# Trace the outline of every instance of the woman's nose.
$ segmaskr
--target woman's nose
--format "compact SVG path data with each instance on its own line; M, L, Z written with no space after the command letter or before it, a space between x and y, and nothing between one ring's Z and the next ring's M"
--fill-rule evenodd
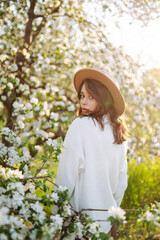
M85 96L82 100L82 102L83 104L87 104L87 98Z

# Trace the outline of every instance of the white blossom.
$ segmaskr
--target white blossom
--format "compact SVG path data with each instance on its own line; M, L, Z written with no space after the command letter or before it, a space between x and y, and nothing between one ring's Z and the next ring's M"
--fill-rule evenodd
M18 69L17 65L15 64L13 64L9 66L9 69L12 71L17 71Z
M39 217L39 222L42 223L43 223L43 222L45 218L45 212L43 211L41 211L38 217Z
M17 207L24 205L23 204L24 197L17 192L14 192L12 200L12 205L15 210Z
M57 106L59 106L64 107L65 105L66 104L62 101L58 101L54 104Z
M17 240L18 239L19 240L23 240L23 236L19 233L18 234L15 230L14 232L12 232L11 236L13 240Z
M14 112L18 113L21 109L22 110L24 105L23 104L23 103L16 101L13 103L14 111Z
M1 54L0 57L0 61L2 61L2 62L8 58L8 55L6 54Z
M6 189L2 187L0 187L0 195L6 192ZM1 176L1 172L0 174Z
M57 202L59 198L57 193L53 192L51 195L51 199L52 197L54 201Z
M57 113L52 112L50 116L50 119L54 119L56 122L59 118L59 114Z
M0 235L0 239L3 240L8 240L7 234L6 236L4 233L1 233Z
M97 232L98 225L96 223L92 223L90 226L89 230L92 234L96 234Z
M38 104L38 99L34 97L32 98L31 98L30 102L34 104Z
M31 156L27 148L26 147L22 147L21 150L22 150L23 156L21 157L21 161L27 162L28 161L31 159Z
M0 226L4 225L9 224L9 220L8 216L9 210L7 207L3 207L1 208L0 209Z
M37 233L37 229L33 229L30 233L30 238L31 240L35 240L36 238Z
M132 117L134 118L133 119L138 122L139 121L141 120L141 116L139 115L140 116L136 115Z
M23 92L24 91L29 89L29 85L27 84L20 84L19 86L19 90Z
M31 111L27 113L26 112L25 117L29 119L33 118L33 111Z
M52 216L50 217L53 222L57 228L57 229L61 229L63 221L63 217L62 219L59 214L54 215L56 216Z
M11 97L12 93L11 91L8 91L7 94L8 97Z
M64 202L64 203L62 216L64 217L68 217L66 216L71 215L71 211L70 206L69 206L67 201Z
M22 220L20 219L16 216L11 215L9 218L10 223L12 227L13 230L15 228L13 227L22 228Z
M17 182L13 183L9 183L7 186L7 191L11 190L15 190L15 191L14 195L15 193L18 194L24 195L24 185L20 182Z
M8 150L6 146L2 143L0 143L0 154L1 158L4 158L5 156L8 152Z
M0 175L4 175L5 179L9 179L10 177L14 177L22 179L24 177L22 173L22 171L17 170L19 169L13 170L12 170L8 168L3 168L1 165L0 167ZM7 170L6 172L4 171Z
M32 209L38 213L42 213L40 212L44 209L43 208L37 200L36 203L31 203L30 205Z
M15 133L7 127L5 127L1 129L1 134L5 136L5 139L12 143L16 146L18 147L19 146L22 144L20 137L17 137Z
M22 143L21 139L19 138L21 137L15 137L14 140L13 144L14 142L16 146L19 147Z
M66 116L62 116L61 119L62 122L68 121L68 117Z
M36 192L35 191L35 185L33 183L29 182L27 182L24 186L24 191L27 191L28 190L32 193Z
M20 129L24 129L25 125L23 121L18 119L17 118L17 123Z
M58 213L58 209L59 209L57 205L53 205L52 208L52 214L55 215Z
M47 145L51 146L55 149L59 148L58 147L57 139L56 141L55 139L53 140L50 138L48 138L47 142L46 140Z
M30 91L28 90L26 90L22 93L26 96L28 96L30 93Z
M66 186L65 186L59 186L58 190L62 192L68 189L67 188Z
M16 84L18 86L20 82L20 79L19 78L15 78Z
M6 96L2 95L1 97L2 101L6 101Z
M3 129L2 127L1 134L4 135L8 136L9 135L11 131L8 127L4 127Z
M48 133L46 131L42 130L37 130L36 132L37 136L46 138L47 140L48 136Z
M39 111L40 109L40 105L37 105L34 109L35 111Z
M48 170L46 169L42 169L38 174L38 176L43 176L47 174L48 172Z
M35 145L35 149L39 152L42 150L41 146L37 145Z
M146 139L145 138L141 138L140 140L143 145L146 141Z
M151 139L152 143L156 143L157 142L157 138L156 137L152 137Z
M154 216L150 211L146 211L144 214L145 218L146 218L146 221L151 221L152 220Z
M118 219L120 219L125 220L126 216L125 218L125 211L119 207L112 206L108 211L110 213L111 213L112 216Z
M75 232L71 232L73 233L69 233L69 235L62 240L75 240L77 235Z
M26 163L23 168L24 172L24 177L32 177L32 175L30 171L28 171L28 165Z
M17 163L20 163L21 160L19 156L17 151L16 151L14 147L9 147L8 149L8 153L7 164L11 166L13 166Z
M26 51L28 50L25 48L24 48L22 52L23 52L23 54L26 58L27 60L30 56L30 53Z
M67 110L68 108L68 111L75 111L76 110L74 106L75 105L72 105L68 106Z
M82 230L83 232L83 226L80 222L76 222L78 223L75 223L76 228L76 232L79 238L81 239L83 235Z
M5 167L4 169L1 165L0 167L0 175L5 176Z
M44 127L42 128L47 129L52 127L52 121L49 121L45 123L46 124L42 126ZM49 134L48 133L48 135L49 135Z
M41 83L37 77L33 76L31 76L30 79L33 83L34 81L35 86L38 88L41 84Z
M32 105L30 103L26 103L24 109L27 110L31 110L32 109Z
M8 84L7 82L7 86L12 90L13 89L13 85L10 81Z

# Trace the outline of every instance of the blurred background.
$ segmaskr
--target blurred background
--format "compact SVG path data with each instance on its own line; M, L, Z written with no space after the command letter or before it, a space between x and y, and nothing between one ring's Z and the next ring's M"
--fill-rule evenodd
M149 1L123 0L116 1L112 0L23 0L12 0L4 1L0 0L0 129L7 127L14 131L25 143L31 158L31 171L41 164L40 156L43 152L43 146L48 138L56 139L60 137L64 138L69 125L76 116L76 109L78 105L77 97L72 83L74 72L83 67L91 67L108 71L117 79L126 101L126 109L125 118L129 130L128 149L128 166L129 184L121 208L138 208L160 200L160 109L160 49L159 45L160 39L160 1L153 0ZM55 158L46 164L46 168L54 170L56 175L58 160ZM134 236L134 227L130 227L127 231Z

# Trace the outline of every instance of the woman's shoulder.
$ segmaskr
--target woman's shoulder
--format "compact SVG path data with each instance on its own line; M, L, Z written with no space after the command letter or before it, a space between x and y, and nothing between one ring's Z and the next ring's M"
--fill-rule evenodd
M88 128L88 127L93 121L91 117L83 116L85 117L78 117L75 119L73 121L70 126L70 128L79 128L77 129L84 128L82 129L87 128Z
M80 137L81 136L83 137L88 131L89 133L89 129L92 129L88 126L91 126L93 121L91 117L76 117L78 118L74 119L68 129L67 134L67 135L78 136Z
M76 128L78 132L80 131L84 132L88 132L88 133L96 128L99 130L101 130L100 126L97 120L96 119L89 116L84 116L82 117L78 117L75 119L74 119L69 128L70 129L74 129L75 132ZM109 119L106 115L105 117L104 115L103 120L104 125L109 125Z
M65 145L68 142L70 142L70 145L74 145L78 142L83 142L84 138L87 135L85 134L90 132L88 132L89 130L89 125L91 121L92 120L88 117L77 117L77 118L73 120L73 121L69 127L65 138Z

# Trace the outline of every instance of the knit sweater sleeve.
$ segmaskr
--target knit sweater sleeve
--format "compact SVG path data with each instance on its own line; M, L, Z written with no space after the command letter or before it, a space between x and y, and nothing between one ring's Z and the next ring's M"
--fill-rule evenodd
M56 180L56 184L59 186L65 186L68 188L69 192L69 196L71 197L74 191L74 190L79 173L83 170L84 166L84 157L83 153L82 134L80 127L76 124L77 120L71 124L71 125L66 135L63 148L63 152L61 156L57 173Z
M116 190L115 194L114 192L114 197L118 207L121 203L126 189L127 187L128 182L127 167L127 160L126 156L127 148L127 144L125 141L124 145L124 149L125 148L122 155L122 163L119 174L118 179L118 184Z

